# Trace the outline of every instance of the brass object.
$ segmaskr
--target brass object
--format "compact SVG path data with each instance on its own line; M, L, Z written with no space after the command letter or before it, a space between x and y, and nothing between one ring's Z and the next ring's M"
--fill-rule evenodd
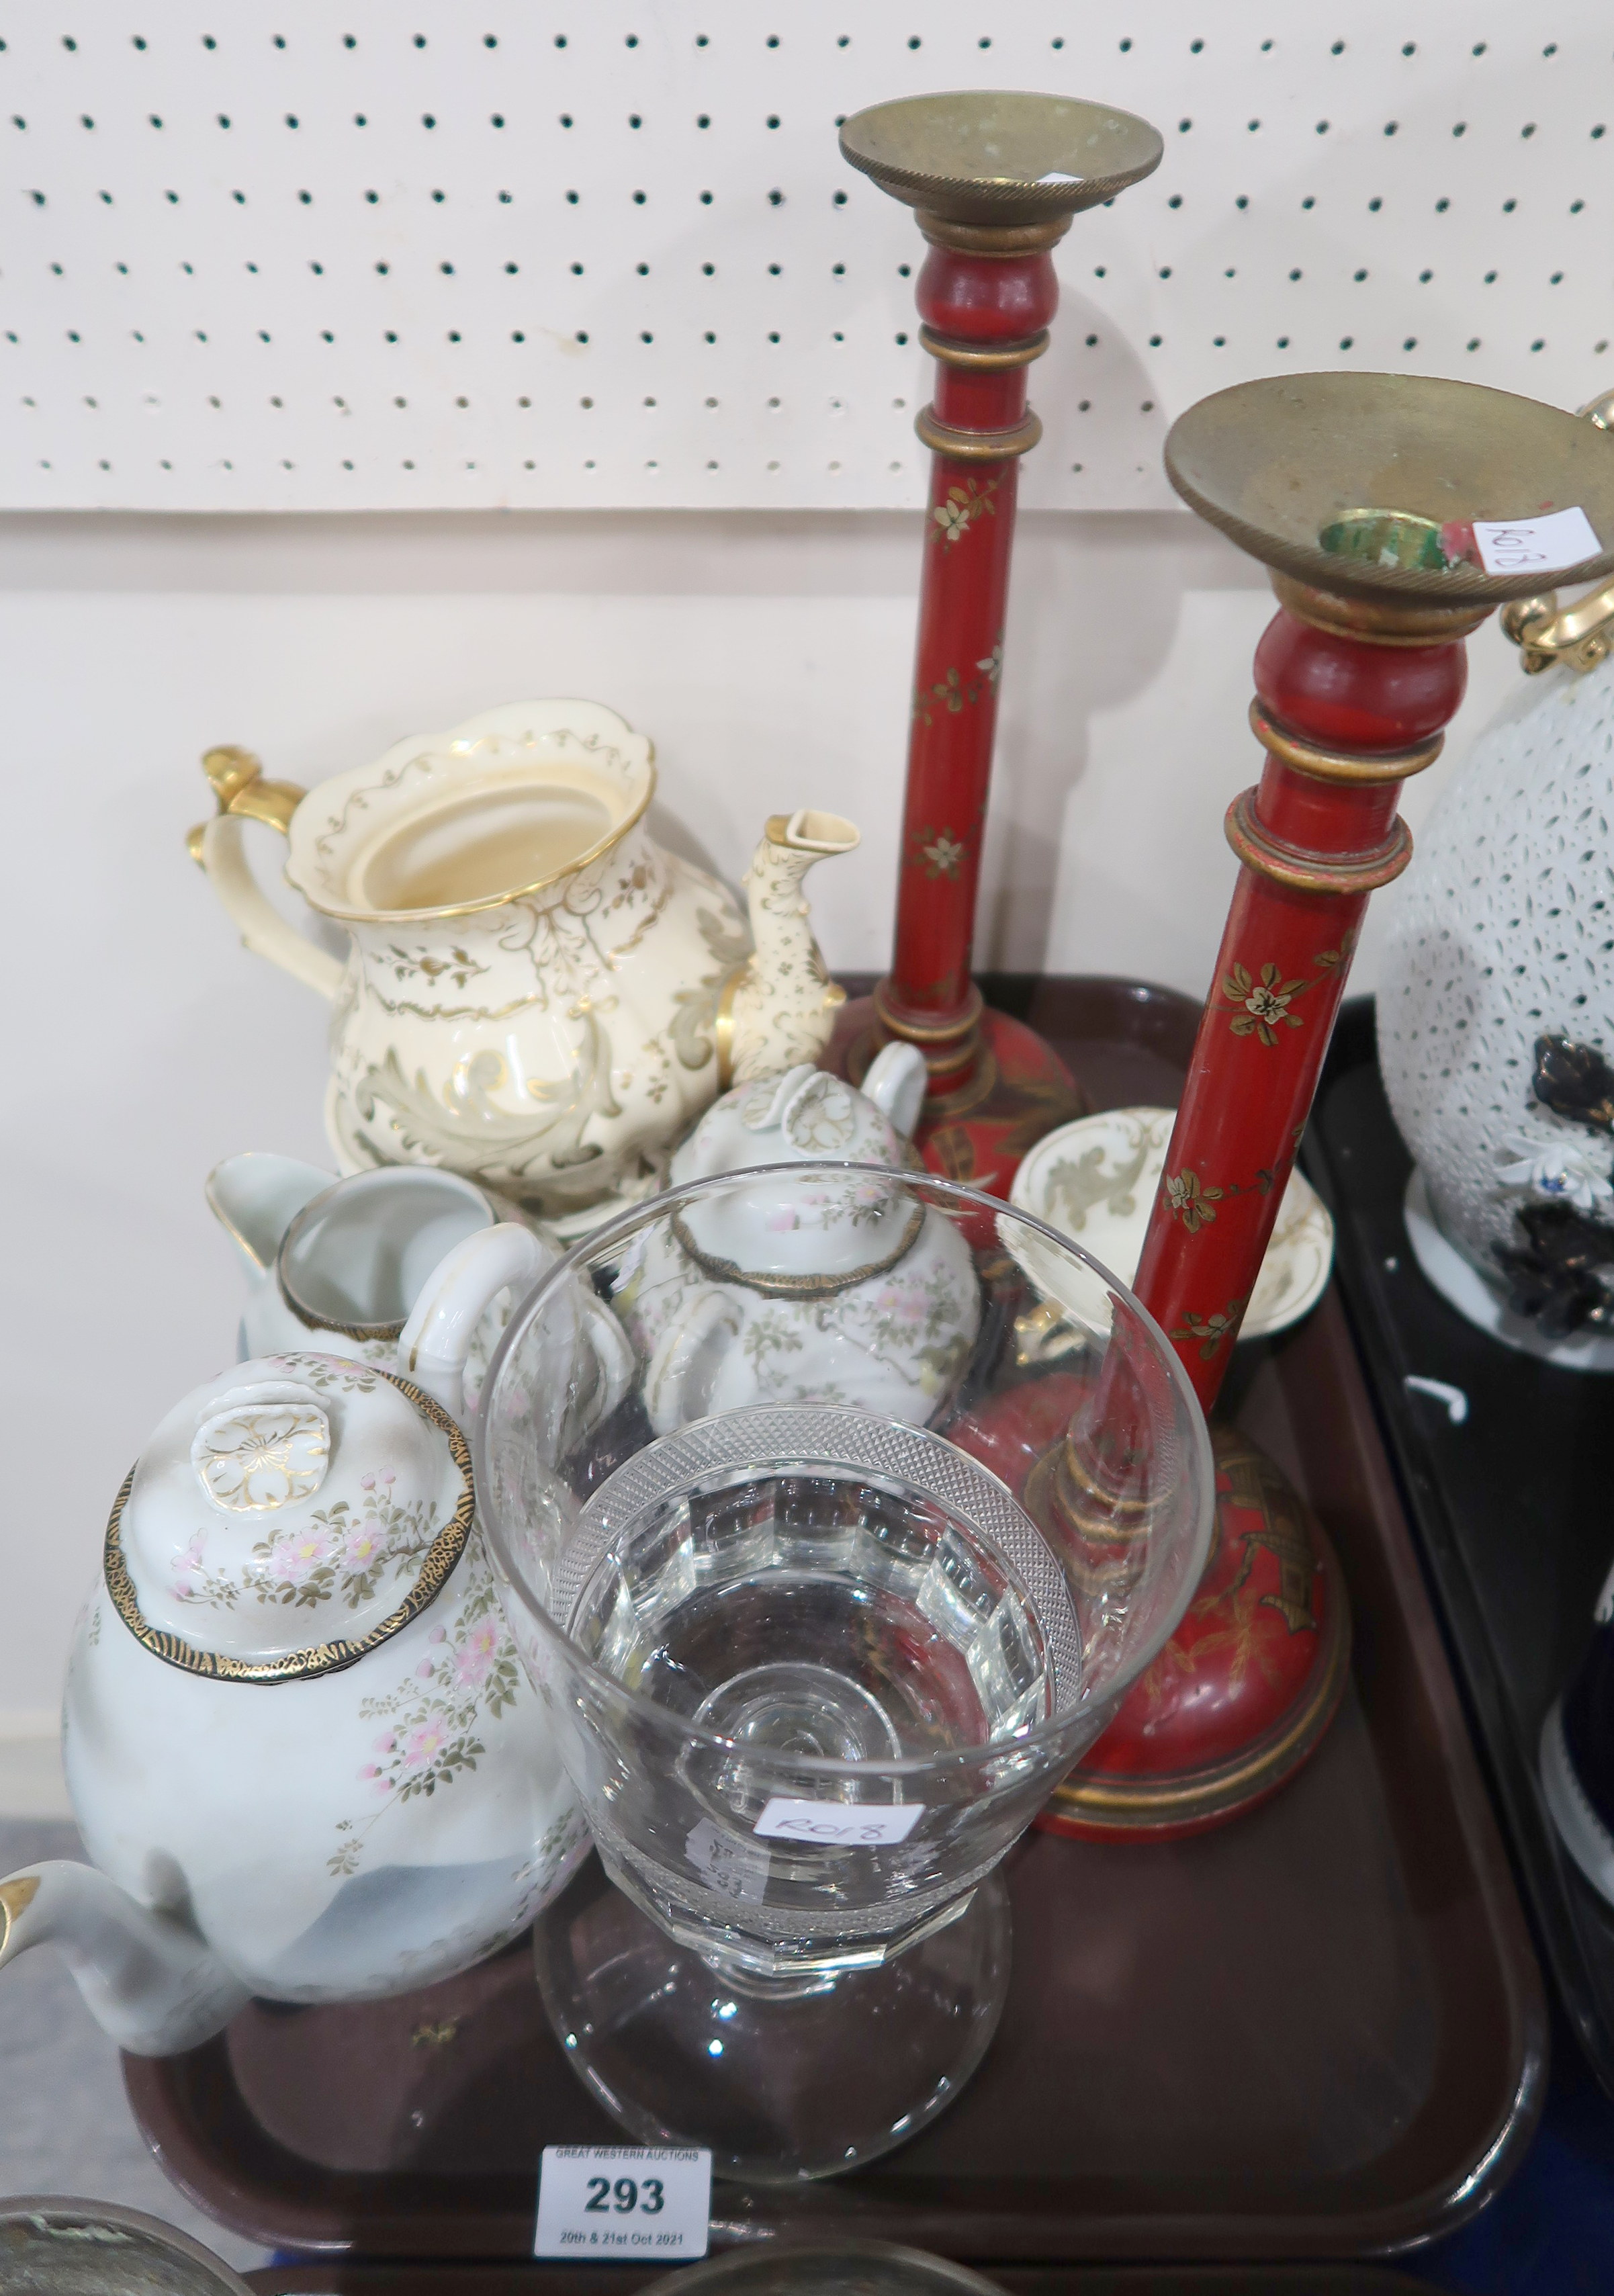
M934 452L955 460L995 462L1028 453L1041 439L1044 429L1039 416L1028 410L1021 422L1009 429L991 432L958 430L938 421L928 406L916 416L914 428L922 443Z
M1536 674L1561 660L1577 673L1585 673L1606 658L1614 644L1614 583L1585 594L1570 606L1559 611L1555 590L1510 603L1499 618L1505 635L1520 649L1520 667L1528 674ZM1580 417L1604 432L1614 430L1614 390L1590 400L1577 411Z
M1491 610L1489 606L1450 607L1398 597L1346 595L1313 586L1275 570L1268 570L1271 585L1280 604L1299 619L1327 632L1387 647L1418 647L1446 644L1467 636L1482 626Z
M1249 705L1249 719L1258 742L1281 762L1323 780L1371 785L1405 780L1428 768L1441 755L1445 735L1438 732L1421 743L1379 756L1335 751L1308 742L1273 721L1258 697Z
M1410 830L1397 816L1385 845L1366 856L1331 863L1321 856L1305 854L1277 840L1261 824L1255 812L1255 791L1248 789L1230 805L1225 816L1225 834L1232 849L1242 864L1280 886L1307 892L1354 895L1369 893L1396 880L1408 866L1413 848Z
M1561 660L1579 674L1590 670L1607 657L1614 644L1614 583L1591 591L1568 608L1559 609L1555 591L1509 603L1499 617L1504 634L1520 648L1520 666L1527 674L1536 674Z
M1614 572L1614 459L1594 426L1562 411L1482 386L1414 375L1323 373L1269 378L1241 384L1205 398L1179 419L1167 438L1164 458L1171 483L1193 509L1257 559L1313 588L1353 599L1413 601L1482 611L1531 593L1536 583L1528 573L1490 575L1469 562L1433 566L1379 562L1326 547L1322 537L1368 502L1388 506L1388 515L1440 527L1580 505L1604 545L1596 555L1562 572L1564 581L1593 580ZM1520 472L1528 472L1529 499L1520 501Z
M107 1527L103 1549L103 1573L109 1595L122 1621L143 1648L181 1670L217 1680L269 1685L312 1678L346 1669L393 1636L433 1602L464 1553L474 1514L474 1491L470 1446L456 1422L423 1390L397 1374L372 1365L377 1376L394 1385L447 1439L464 1487L452 1519L435 1538L422 1560L419 1575L402 1603L367 1634L354 1641L336 1640L270 1660L247 1660L199 1649L172 1633L152 1628L145 1620L122 1551L120 1524L137 1470L132 1466L117 1496Z
M1109 199L1158 168L1164 148L1158 132L1139 118L1097 104L1033 93L943 93L896 101L861 111L843 126L839 141L843 156L892 196L922 211L923 227L943 226L952 245L969 245L951 234L954 226L1006 229L1047 226ZM1045 238L1024 242L1013 250L1052 243Z
M920 348L942 363L958 368L977 371L994 371L1028 365L1043 356L1049 347L1050 334L1046 327L1022 340L988 348L959 342L938 333L927 324L922 324L919 332Z
M920 209L915 217L922 236L930 245L947 247L960 252L992 258L1004 258L1049 250L1062 240L1069 226L1070 217L1061 216L1044 223L1012 225L973 225L951 221Z

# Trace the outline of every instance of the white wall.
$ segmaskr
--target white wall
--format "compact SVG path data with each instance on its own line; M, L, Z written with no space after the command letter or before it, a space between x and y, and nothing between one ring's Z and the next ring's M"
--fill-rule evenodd
M843 968L878 967L888 953L918 558L917 521L900 515L667 513L174 519L62 513L0 519L0 703L7 832L1 848L12 994L0 1062L0 1199L8 1231L1 1375L7 1466L0 1538L0 1739L51 1730L68 1641L119 1479L163 1410L233 1354L238 1279L201 1195L211 1163L250 1145L321 1159L322 1009L307 992L243 952L183 848L185 829L208 810L199 752L222 740L258 748L272 774L307 782L501 700L566 692L603 699L656 739L665 808L725 873L737 875L766 813L805 801L847 812L864 828L864 849L812 880L825 952ZM1184 513L1029 515L1020 530L978 962L1139 974L1202 994L1233 876L1220 816L1258 759L1245 723L1251 650L1272 605L1259 570ZM1472 685L1450 756L1519 673L1494 627L1471 643ZM1407 791L1414 827L1449 771L1449 758ZM1371 927L1353 985L1372 985L1377 935Z

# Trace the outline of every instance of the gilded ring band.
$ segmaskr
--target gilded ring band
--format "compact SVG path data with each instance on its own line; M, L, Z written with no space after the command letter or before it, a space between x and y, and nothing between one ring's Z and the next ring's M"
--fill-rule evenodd
M1394 881L1405 871L1412 857L1413 840L1405 823L1397 817L1385 846L1361 857L1332 860L1280 844L1260 824L1255 811L1255 790L1247 790L1231 804L1225 817L1225 832L1231 848L1242 865L1288 890L1320 894L1365 895Z
M1420 743L1374 757L1333 750L1307 742L1275 723L1258 698L1249 704L1249 721L1258 742L1281 763L1324 781L1361 785L1384 784L1409 778L1431 766L1443 751L1445 735L1438 732Z
M1049 347L1050 334L1046 327L1032 337L996 346L974 345L942 335L925 324L921 325L919 339L922 348L944 364L958 368L974 371L1008 370L1028 365L1044 355Z
M1043 426L1039 417L1028 411L1020 423L998 431L963 430L941 422L928 406L915 418L914 430L922 443L937 454L959 460L990 461L1012 459L1030 451L1043 436Z

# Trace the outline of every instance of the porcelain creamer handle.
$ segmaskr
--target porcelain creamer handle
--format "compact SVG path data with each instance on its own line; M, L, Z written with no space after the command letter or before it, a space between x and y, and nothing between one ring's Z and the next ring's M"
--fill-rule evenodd
M188 833L187 849L211 881L224 906L239 927L244 947L277 964L332 1002L341 989L347 969L341 962L307 940L283 918L259 888L246 859L241 825L243 819L254 819L288 833L291 816L305 792L295 785L265 780L257 759L243 750L225 747L209 751L202 762L218 801L218 814Z
M428 1278L399 1339L396 1367L461 1421L465 1415L463 1377L472 1333L499 1292L508 1287L519 1300L557 1262L556 1251L528 1228L506 1222L472 1235L449 1253ZM578 1321L552 1332L559 1352L554 1375L563 1385L578 1382L577 1398L591 1425L609 1415L625 1394L637 1366L632 1345L612 1313L574 1276L562 1293L562 1304ZM572 1345L586 1326L588 1349Z
M397 1360L398 1374L423 1389L458 1421L464 1416L463 1379L472 1333L498 1293L507 1287L520 1297L554 1264L555 1255L529 1228L507 1221L471 1235L448 1253L426 1280L398 1340Z

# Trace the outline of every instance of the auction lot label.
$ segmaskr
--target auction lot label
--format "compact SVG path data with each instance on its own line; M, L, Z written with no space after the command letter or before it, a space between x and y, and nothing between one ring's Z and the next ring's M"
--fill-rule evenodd
M656 2262L700 2259L708 2251L712 2154L705 2149L569 2146L545 2146L542 2157L534 2256L542 2259L643 2259Z

